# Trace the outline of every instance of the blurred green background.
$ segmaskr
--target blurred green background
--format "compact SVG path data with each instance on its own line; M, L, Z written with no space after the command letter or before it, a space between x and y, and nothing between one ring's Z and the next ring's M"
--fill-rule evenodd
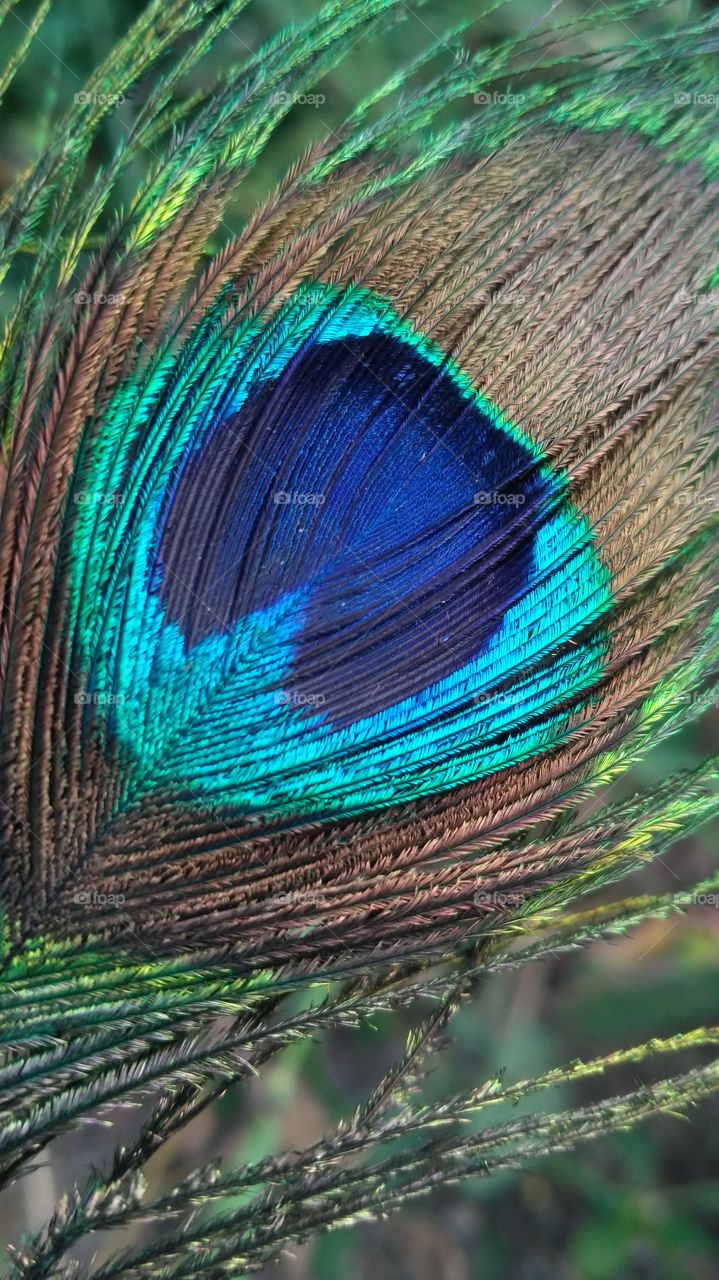
M449 1187L387 1222L355 1225L301 1248L264 1274L279 1280L601 1280L704 1280L719 1276L719 1101L713 1100L689 1119L668 1117L511 1175ZM510 1080L536 1075L549 1066L718 1020L719 909L700 905L666 922L648 923L626 939L495 978L455 1020L452 1049L438 1057L429 1088L446 1093L462 1090L501 1068ZM162 1152L151 1168L154 1183L163 1185L221 1153L228 1164L312 1141L368 1095L382 1071L400 1054L411 1019L409 1012L354 1033L336 1033L320 1044L297 1046L271 1067L261 1082L233 1091ZM384 34L363 33L345 64L316 87L322 101L296 106L256 171L238 190L227 224L234 230L301 148L342 119L359 97L461 17L478 17L465 39L472 49L505 34L525 32L547 20L548 0L516 0L484 18L479 0L424 8L403 7L403 21ZM52 112L81 89L87 73L142 7L136 0L60 0L46 21L5 109L0 141L0 189L33 159ZM16 1240L23 1229L36 1230L88 1159L97 1162L138 1123L137 1111L124 1109L113 1116L114 1128L90 1127L56 1142L39 1172L20 1182L0 1211L0 1236ZM255 0L186 88L213 77L223 62L239 60L290 19L302 18L318 7L303 0ZM648 43L689 10L685 3L633 20L631 33L605 3L563 1L552 6L555 22L593 11L599 27L577 43L585 49L637 37ZM709 828L642 873L627 889L667 892L697 880L716 866L717 828ZM714 709L696 728L657 753L617 789L617 795L718 749L719 715ZM95 159L99 164L124 135L143 89L109 114ZM597 1095L587 1084L543 1099L543 1105L563 1105ZM650 1067L616 1072L610 1082L620 1090L651 1078ZM21 5L9 21L19 38L31 11ZM1 308L10 307L18 281L9 281L0 297ZM128 199L140 171L126 178Z

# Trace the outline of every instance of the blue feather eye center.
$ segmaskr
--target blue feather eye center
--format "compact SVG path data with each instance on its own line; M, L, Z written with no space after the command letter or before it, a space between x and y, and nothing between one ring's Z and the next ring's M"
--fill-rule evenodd
M440 349L399 318L385 299L355 289L344 295L317 282L304 288L265 325L252 319L227 329L223 299L181 354L179 373L170 356L157 381L120 388L96 456L86 460L82 484L114 502L74 505L74 611L82 689L93 691L83 715L110 751L124 759L123 804L148 788L221 814L238 810L254 826L357 814L455 788L537 756L567 739L606 664L607 642L598 623L610 600L609 575L596 552L588 523L571 501L569 482ZM133 451L114 448L114 425L136 426Z
M188 650L214 635L231 633L243 617L272 608L287 594L302 591L305 601L290 670L282 673L282 691L299 711L321 707L334 723L347 724L417 694L472 660L501 628L507 609L525 592L533 563L537 509L559 491L559 483L525 443L499 424L444 369L406 340L383 332L306 344L272 379L259 380L237 411L215 423L200 445L188 454L167 506L159 549L159 598L168 618L182 630Z

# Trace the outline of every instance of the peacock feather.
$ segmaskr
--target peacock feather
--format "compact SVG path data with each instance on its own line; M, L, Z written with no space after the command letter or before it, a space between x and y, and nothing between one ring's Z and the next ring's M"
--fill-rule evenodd
M710 705L717 666L717 419L719 148L706 96L719 41L715 16L670 29L649 48L638 38L599 53L576 52L593 15L464 53L453 29L359 104L342 126L312 143L234 235L224 221L243 180L254 175L278 127L367 29L402 17L397 0L335 2L222 71L212 89L186 90L188 75L244 8L244 0L154 0L54 125L45 148L2 198L2 271L18 288L1 347L0 666L3 971L0 1072L7 1106L0 1156L9 1177L61 1130L114 1101L165 1083L154 1121L93 1197L63 1210L42 1242L16 1257L23 1276L61 1275L59 1255L85 1220L104 1226L122 1182L179 1121L291 1038L435 991L441 1005L361 1120L362 1145L478 973L508 962L509 949L531 933L530 958L675 907L664 899L582 913L577 899L648 859L719 810L716 756L642 794L604 798L604 788ZM183 1235L192 1267L165 1272L149 1254L97 1275L232 1275L272 1252L278 1233L239 1244L232 1218L225 1254ZM109 111L141 84L127 136L104 162L93 151ZM719 1088L714 1064L656 1094L651 1110ZM419 1193L366 1175L364 1208ZM442 1176L476 1171L477 1154L459 1143ZM308 1014L282 1012L296 989L324 993ZM628 1124L643 1107L620 1099L606 1123ZM649 6L620 0L612 13L620 22ZM592 1130L583 1120L560 1131L565 1146Z

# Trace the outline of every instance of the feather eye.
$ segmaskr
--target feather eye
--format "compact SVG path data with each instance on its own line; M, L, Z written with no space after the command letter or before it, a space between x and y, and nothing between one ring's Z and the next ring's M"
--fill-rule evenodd
M675 681L708 625L712 567L701 495L711 476L706 374L717 346L711 312L700 297L678 306L662 248L666 222L646 192L654 162L644 146L553 135L548 125L543 149L533 160L519 141L495 156L455 161L443 175L361 204L364 173L340 171L337 181L347 213L337 234L337 190L327 189L326 264L318 277L315 244L283 248L294 278L269 290L268 275L283 270L277 252L226 279L158 358L144 347L79 436L62 537L68 552L51 613L66 654L65 721L71 750L54 764L62 805L47 814L55 848L65 847L69 877L59 899L70 931L88 920L84 895L94 885L111 904L121 893L126 912L96 911L92 927L122 934L125 920L154 930L168 911L178 916L169 933L208 941L237 922L247 945L251 914L308 877L323 922L345 859L360 859L364 875L336 909L370 921L393 859L431 877L437 842L489 841L550 812L562 796L592 781L593 770L630 732L641 733L647 691ZM668 171L661 201L683 203L671 251L675 269L710 270L706 228L716 217L711 191L700 183L688 200L683 173ZM634 172L635 184L610 211L596 172ZM385 907L390 937L402 928L402 905ZM519 192L508 159L527 167ZM677 449L687 475L666 466Z
M174 421L159 402L142 433L164 420L157 449L137 491L135 457L100 454L105 469L87 473L76 496L86 498L70 559L86 568L78 593L77 637L94 637L81 665L85 723L127 760L125 804L161 792L163 805L194 798L221 813L234 808L264 826L357 813L436 791L526 757L562 736L569 719L567 708L602 671L602 637L568 645L607 605L607 576L593 552L587 526L567 499L567 487L533 445L473 390L467 378L371 295L341 296L313 286L280 315L269 333L262 329L242 346L237 368L224 370L216 400L194 407L186 396ZM100 587L113 541L125 557ZM564 647L556 646L556 617L561 610Z
M430 133L434 114L476 86L476 65L462 61L396 103L378 94L294 166L274 195L198 275L203 248L232 186L293 100L288 90L339 57L353 31L392 0L322 17L273 43L167 144L167 151L78 284L70 269L101 205L91 194L77 224L61 203L54 235L66 251L52 304L31 342L22 337L31 294L11 323L4 389L14 418L2 520L3 835L9 851L7 901L13 936L37 930L51 905L56 935L127 940L146 929L171 946L228 941L253 960L270 941L263 903L312 887L306 923L351 921L359 951L402 942L407 898L389 889L400 868L432 936L454 938L463 913L477 917L469 879L431 897L438 864L471 847L481 862L626 765L654 732L662 732L715 661L712 365L719 343L712 291L718 219L710 153L695 163L707 123L693 110L686 148L677 139L677 107L631 52L516 95L481 94L478 116ZM535 46L533 38L497 48L495 74ZM699 63L676 37L675 75L688 81ZM538 858L536 877L570 876L572 865ZM606 111L589 111L586 90L605 95ZM35 267L37 285L54 267L50 253ZM637 103L645 91L652 102L652 122Z

